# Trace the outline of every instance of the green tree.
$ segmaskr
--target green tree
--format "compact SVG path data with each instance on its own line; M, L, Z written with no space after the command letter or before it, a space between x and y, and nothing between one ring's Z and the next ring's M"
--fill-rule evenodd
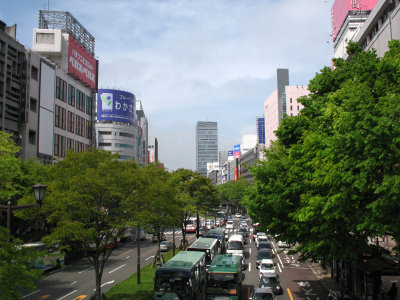
M65 249L70 250L78 244L84 254L94 266L96 282L95 298L100 299L101 295L101 281L105 264L118 240L119 235L126 227L125 213L120 207L120 203L129 193L131 188L128 183L134 178L137 167L136 163L130 161L126 162L118 161L118 155L103 151L93 150L79 153L68 152L66 159L51 167L52 181L48 183L48 194L45 199L44 209L49 213L48 221L57 224L51 234L43 239L47 243L54 243L62 245Z
M221 202L229 202L235 206L235 211L242 210L243 208L243 200L246 193L252 184L248 181L244 179L239 177L239 179L235 181L232 180L225 183L216 187Z
M364 52L357 44L351 43L348 48L350 60L335 59L335 69L325 68L311 80L309 86L310 94L300 100L305 107L297 117L285 118L276 133L278 140L266 153L267 161L260 163L252 169L256 178L256 183L247 196L246 202L252 216L264 224L275 234L279 234L292 243L300 242L298 249L304 258L311 257L341 258L347 260L357 258L366 253L376 253L376 247L368 244L368 238L390 234L398 243L400 239L399 220L392 212L400 209L399 194L399 173L398 162L400 157L398 116L400 112L400 41L392 41L389 45L390 49L383 58L378 58L374 51Z
M3 227L0 227L0 291L1 299L7 300L22 299L20 288L27 288L33 290L35 287L33 281L41 277L41 271L31 267L31 263L35 261L39 257L39 253L20 246L24 243L20 240L15 238L9 234L8 230Z

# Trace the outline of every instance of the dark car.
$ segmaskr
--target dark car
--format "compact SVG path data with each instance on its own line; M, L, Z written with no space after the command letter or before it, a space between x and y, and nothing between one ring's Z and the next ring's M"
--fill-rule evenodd
M242 231L238 231L237 235L238 233L238 235L242 235L243 237L244 244L248 244L247 243L246 233Z
M256 265L257 268L259 268L262 259L272 259L273 257L273 255L271 251L263 249L263 250L258 251Z
M265 249L270 249L268 250L272 251L272 244L269 242L259 242L258 245L258 250Z
M246 238L248 235L248 230L244 229L246 228L241 228L238 230L238 234L242 234L242 231L245 235Z
M260 276L259 287L262 288L270 288L273 292L275 294L283 294L283 290L280 283L279 276L278 274L274 273L262 273L261 278Z

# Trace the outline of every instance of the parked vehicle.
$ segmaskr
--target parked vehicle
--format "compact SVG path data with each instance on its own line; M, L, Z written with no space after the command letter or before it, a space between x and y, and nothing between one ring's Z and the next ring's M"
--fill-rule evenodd
M275 300L276 298L273 292L270 288L255 288L252 293L249 299L254 300Z
M277 245L278 245L279 248L290 248L290 246L287 242L283 241L278 241Z
M164 241L160 243L160 251L169 251L172 247L172 242L170 241Z
M283 290L280 283L279 276L278 274L274 273L263 273L261 277L260 276L259 287L262 288L271 288L271 289L274 293L275 294L283 294Z
M204 297L204 288L206 281L206 274L205 253L196 251L181 251L162 266L156 270L154 282L154 299L196 299L196 297Z

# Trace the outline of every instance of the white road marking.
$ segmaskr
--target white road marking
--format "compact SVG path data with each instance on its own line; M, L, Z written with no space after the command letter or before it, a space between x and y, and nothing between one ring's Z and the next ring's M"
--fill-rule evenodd
M36 290L38 291L33 292L22 297L23 298L25 298L34 294L40 291L41 290Z
M250 264L249 262L248 267L249 272L251 272L251 262Z
M57 299L58 300L60 300L64 298L69 296L74 293L78 291L76 290L73 291L66 295L62 297Z
M284 268L284 266L280 257L275 247L274 243L272 243L274 249L277 254L279 260L281 264L282 268ZM279 264L278 265L279 267Z
M108 273L110 274L119 269L125 266L127 264L124 264L111 271Z
M252 248L249 248L249 253L251 256L251 252Z
M91 267L88 268L83 270L77 273L80 274L87 270L91 269Z
M146 260L147 260L151 258L154 258L154 256L151 256L145 259Z
M70 284L72 285L74 284L78 282L76 281L75 281Z
M126 259L130 258L130 256L127 256Z
M279 262L277 265L280 273L281 272L282 272L281 268L280 267Z
M111 284L115 282L114 281L113 279L112 281L106 282L100 286L102 287L107 284Z

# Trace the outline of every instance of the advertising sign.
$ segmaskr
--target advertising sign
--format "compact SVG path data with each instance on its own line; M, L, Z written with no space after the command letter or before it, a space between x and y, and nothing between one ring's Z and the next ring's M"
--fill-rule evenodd
M240 148L240 144L238 145L234 145L234 158L239 158L241 155Z
M68 59L68 73L72 75L94 91L98 90L97 89L97 60L83 47L70 35L69 36Z
M233 150L229 150L228 153L228 157L231 156L233 156Z
M109 121L122 122L131 124L135 124L136 106L136 100L134 94L128 92L110 89L99 89L97 96L97 120L104 121Z

